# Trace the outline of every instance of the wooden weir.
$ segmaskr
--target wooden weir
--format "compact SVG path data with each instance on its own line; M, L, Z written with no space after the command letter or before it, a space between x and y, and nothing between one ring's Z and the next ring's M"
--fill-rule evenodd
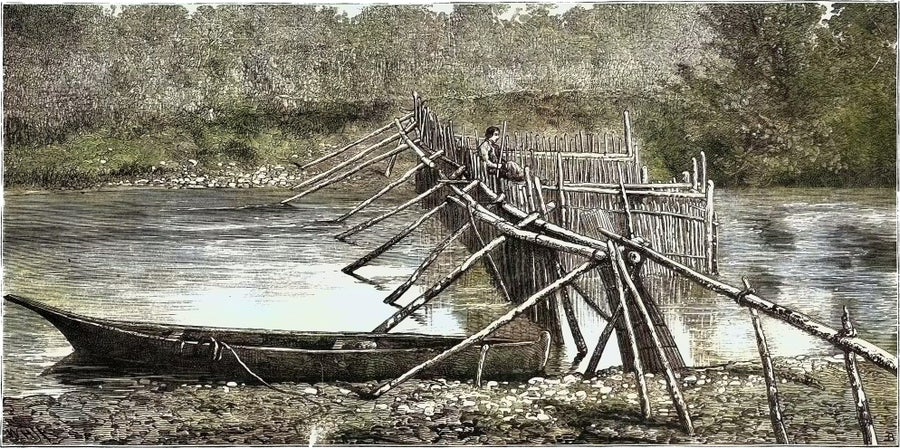
M417 165L339 218L344 221L408 179L413 179L419 195L383 214L355 225L336 236L342 241L385 220L417 202L427 211L384 243L343 269L348 275L392 248L431 217L437 217L449 235L434 247L408 279L384 299L393 305L455 240L463 244L472 253L466 260L372 330L385 333L429 302L480 261L485 263L497 288L514 308L453 348L373 390L372 397L380 396L428 367L479 342L522 314L553 332L559 340L566 329L575 342L580 360L591 352L585 375L592 375L614 329L624 369L635 373L644 417L652 414L644 378L645 372L661 372L683 429L693 435L693 424L676 375L685 365L653 296L643 282L647 276L680 276L750 309L764 371L775 439L780 443L789 443L769 352L759 320L759 313L786 323L842 349L865 443L877 443L857 366L857 355L897 375L897 357L858 337L846 312L839 331L796 311L784 308L757 295L746 282L741 289L716 280L718 231L714 202L714 183L707 178L705 155L701 153L680 181L651 183L632 134L629 115L624 113L624 139L586 134L555 136L508 133L504 124L500 143L502 158L525 168L525 182L504 180L485 166L478 153L479 137L456 134L451 122L442 122L418 95L413 94L413 112L344 147L303 166L308 168L365 145L364 149L300 185L305 191L282 202L288 203L340 181L363 168L387 160L386 178L400 153L414 155ZM584 340L582 327L599 321L607 322L598 342ZM363 158L385 147L384 153Z

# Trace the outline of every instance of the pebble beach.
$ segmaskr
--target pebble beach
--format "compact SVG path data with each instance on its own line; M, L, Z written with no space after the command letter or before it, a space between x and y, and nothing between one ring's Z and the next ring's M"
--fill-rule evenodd
M512 382L487 380L478 388L471 381L411 380L376 400L362 399L355 391L373 388L377 383L353 384L329 383L283 383L277 391L261 385L230 382L199 384L173 384L150 379L135 379L134 387L105 391L102 385L83 388L57 396L41 395L4 399L3 442L14 444L368 444L619 444L645 443L708 444L775 444L760 363L740 361L722 366L686 369L677 374L696 431L688 436L680 425L661 375L646 374L652 416L643 418L634 374L612 368L600 371L596 377L584 378L580 373ZM789 440L796 444L857 445L863 443L841 355L827 358L779 358L774 361ZM897 380L892 374L862 362L861 371L880 443L896 446L897 412Z

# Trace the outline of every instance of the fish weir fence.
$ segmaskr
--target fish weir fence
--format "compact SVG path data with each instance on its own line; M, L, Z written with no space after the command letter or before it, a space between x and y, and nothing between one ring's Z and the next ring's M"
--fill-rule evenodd
M434 215L450 233L434 247L408 279L384 299L393 305L451 243L461 242L472 255L372 331L387 332L446 289L476 263L484 263L496 287L515 308L454 347L374 390L370 396L380 396L439 360L472 346L524 314L560 338L567 329L579 351L574 366L587 357L590 348L581 331L583 325L607 324L590 353L585 375L593 375L614 328L624 369L635 373L643 416L649 418L652 411L643 372L662 372L679 421L686 433L693 434L693 424L675 373L685 365L657 304L666 288L647 287L645 277L685 279L748 308L761 360L774 436L779 443L789 443L776 379L766 338L760 323L760 314L788 324L842 350L864 444L878 444L857 364L857 355L897 376L896 356L859 337L845 308L839 330L759 296L746 280L739 288L710 277L718 272L718 225L714 202L714 183L708 179L704 153L676 180L651 183L633 136L628 112L623 115L623 138L582 134L547 137L529 133L508 133L504 124L500 142L501 158L524 167L524 182L502 179L495 170L489 170L478 153L481 138L456 134L451 121L442 122L421 97L413 95L413 111L376 131L303 167L341 155L364 143L366 148L325 173L296 186L308 189L286 200L284 204L340 181L364 167L391 157L384 175L388 176L399 152L414 152L418 165L337 220L343 221L407 179L414 179L417 196L387 212L357 224L335 236L342 241L417 203L427 211L391 238L342 270L350 275L391 248ZM373 157L340 172L363 155L390 144L396 144L395 152Z

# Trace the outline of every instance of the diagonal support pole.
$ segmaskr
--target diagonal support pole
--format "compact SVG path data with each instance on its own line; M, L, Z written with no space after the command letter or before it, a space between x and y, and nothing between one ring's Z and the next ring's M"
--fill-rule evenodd
M644 375L640 352L635 333L631 311L626 299L625 288L621 274L616 265L616 260L619 256L617 247L610 241L608 241L608 246L611 268L615 279L615 283L618 294L619 305L622 310L626 333L632 353L633 359L633 369L637 380L642 414L646 418L650 418L652 414L646 382Z
M758 351L759 351L766 385L767 399L769 406L770 414L770 418L776 440L779 444L790 444L783 419L782 407L778 390L777 380L775 376L773 364L764 332L760 320L758 313L755 309L750 309L751 319L755 332Z
M374 217L351 228L337 235L336 240L345 241L350 236L368 228L404 210L445 186L443 183L439 183L391 210L381 215ZM461 174L466 168L460 167L449 176L454 178Z
M397 325L404 319L423 306L459 278L492 250L504 242L509 238L505 235L501 235L487 243L478 251L472 254L451 272L393 315L371 331L374 333L385 333L389 331ZM533 213L516 225L517 228L525 227L539 217L539 213Z
M444 201L422 215L417 220L410 224L400 232L394 236L389 240L356 261L343 268L342 272L349 274L367 264L388 250L420 226L429 218L440 211L447 206L448 202ZM467 191L470 190L478 184L478 181L473 181L463 188Z
M319 181L346 167L374 151L397 141L400 137L406 135L402 132L398 133L386 138L379 142L363 150L346 160L323 172L292 187L294 189L298 189ZM407 138L405 145L411 146L411 141ZM410 130L416 124L413 122L408 127ZM281 202L284 203L288 202L293 199L288 199Z
M595 267L599 261L592 259L577 267L563 277L548 285L528 298L519 305L484 328L453 347L425 362L411 369L399 377L384 384L371 394L376 398L411 378L423 370L435 365L453 355L464 350L481 341L503 326L507 324L549 295L584 273Z
M562 303L564 312L568 326L577 350L577 354L576 359L580 361L586 354L588 350L587 345L578 323L574 310L572 301L567 288L563 288L557 291L556 296ZM542 185L539 177L534 176L535 195L537 204L542 215L547 218L549 214L542 192ZM562 264L558 252L554 252L550 257L550 261L558 277L562 276L564 272Z
M393 304L409 289L427 268L436 261L440 254L456 240L467 230L471 227L471 223L465 223L453 233L447 237L431 250L426 258L406 280L384 299L384 303Z
M387 130L394 125L394 121L372 132L335 151L328 154L305 164L300 167L301 170L305 170L317 164L332 158L341 154L361 143L366 140ZM399 119L401 122L413 117L413 113L409 113Z
M423 162L409 170L400 177L387 185L367 199L362 202L346 213L335 219L335 222L342 222L362 210L376 200L395 188L404 183L417 173L421 169L425 168L427 164ZM443 154L443 151L438 151L431 155L432 159L439 157Z
M615 260L618 274L624 279L631 293L638 310L647 324L651 337L653 346L664 368L667 387L680 422L688 435L694 435L694 430L690 415L678 382L664 350L658 332L642 296L632 279L615 243L610 242L610 248L614 249L611 258ZM621 304L626 310L624 299Z
M585 377L589 378L594 376L605 348L615 328L622 316L622 309L620 305L608 321L601 334L585 370Z
M855 354L849 351L845 351L844 356L846 369L853 397L859 424L862 432L864 445L877 445L878 443L868 400L864 390L862 381L859 372ZM842 327L844 333L849 337L854 337L858 334L851 322L849 312L846 306L843 306Z
M367 167L379 162L389 157L396 156L401 152L409 148L407 144L401 144L395 149L375 157L364 162L341 174L323 181L294 196L289 199L291 201L298 200L306 196L345 179Z

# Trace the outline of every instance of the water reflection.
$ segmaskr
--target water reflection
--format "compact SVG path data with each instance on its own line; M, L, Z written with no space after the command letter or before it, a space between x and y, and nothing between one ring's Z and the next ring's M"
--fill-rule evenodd
M366 281L342 274L339 269L390 237L398 223L411 222L417 210L407 211L343 244L332 236L354 223L338 224L329 221L357 203L358 197L315 195L291 208L276 205L284 191L250 190L129 190L106 192L6 195L4 226L4 291L38 298L50 304L84 314L119 319L230 327L368 331L397 310L381 301L410 274L444 233L434 222L358 272ZM762 296L802 311L832 326L840 325L840 307L847 304L863 336L887 350L896 350L897 325L895 207L891 190L720 191L716 200L720 216L720 267L724 281L737 285L745 275ZM748 313L730 301L683 282L647 279L686 363L700 365L757 357ZM60 334L35 314L4 303L4 394L10 396L78 387L56 375L37 376L72 351ZM479 265L431 303L402 323L395 331L461 335L473 333L509 309L492 287L483 266ZM828 353L830 348L779 322L763 319L774 354ZM398 303L405 304L448 273L469 254L460 246L452 246ZM591 349L605 325L583 302L575 301ZM382 201L356 219L362 220L380 213L408 196ZM511 335L526 335L535 329L524 319L503 330ZM563 371L575 353L565 327L566 348L558 354ZM614 342L605 350L601 367L621 363Z

